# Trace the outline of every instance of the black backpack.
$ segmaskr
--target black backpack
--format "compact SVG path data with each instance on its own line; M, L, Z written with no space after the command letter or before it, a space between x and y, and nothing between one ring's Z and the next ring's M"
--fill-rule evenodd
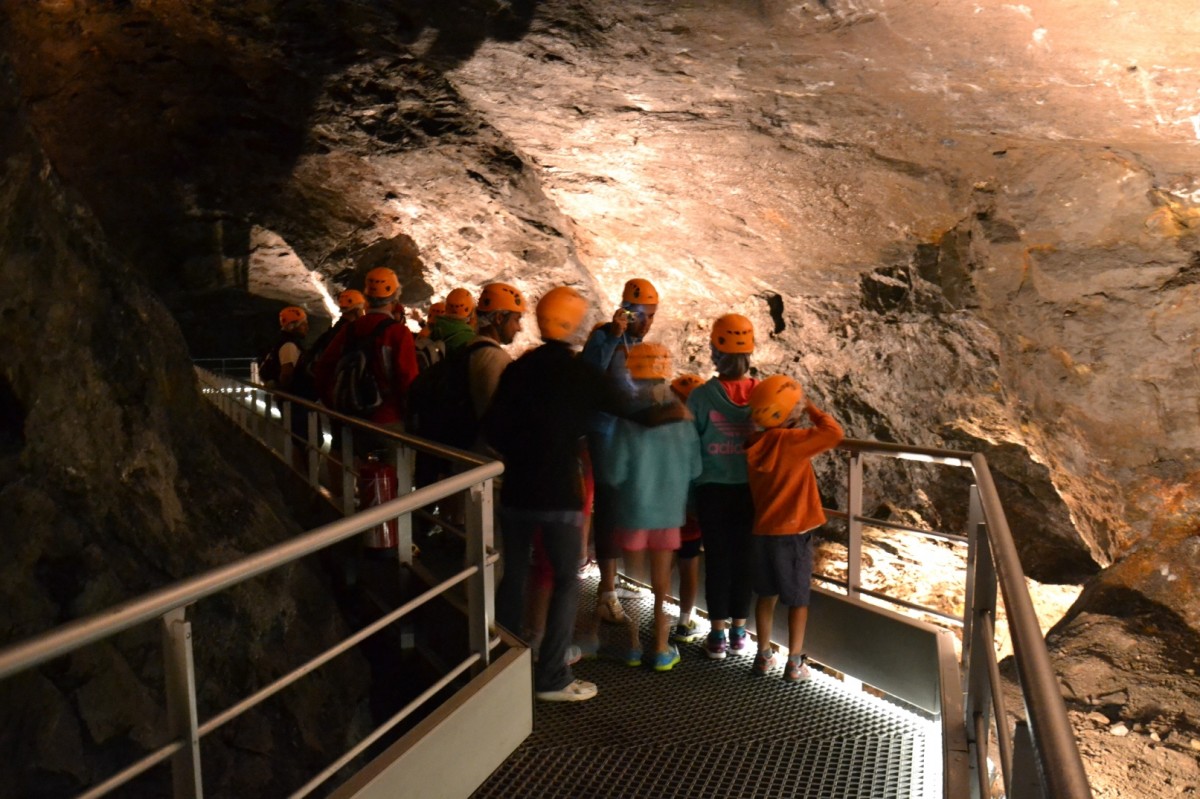
M445 359L446 351L445 342L426 336L422 336L415 341L415 350L418 367L418 371L422 372Z
M419 373L408 389L408 430L417 436L463 449L471 447L478 436L479 420L476 416L470 391L469 362L471 354L482 348L500 345L490 340L480 340L456 350Z
M301 339L294 335L284 335L277 339L273 345L259 356L257 360L258 368L258 380L261 385L273 385L277 383L281 374L281 363L279 357L280 351L284 345L290 342L300 346ZM300 357L303 359L303 349ZM297 368L301 365L297 362Z
M292 382L291 392L297 396L314 401L319 400L319 394L317 390L316 365L325 351L341 329L352 321L343 317L318 337L312 346L304 350L296 367L296 372Z
M347 339L335 368L334 376L333 397L335 410L350 415L364 417L369 415L383 404L386 393L380 385L371 364L376 350L376 342L380 335L397 321L389 318L379 322L368 335L360 337L354 335L352 326L345 331Z

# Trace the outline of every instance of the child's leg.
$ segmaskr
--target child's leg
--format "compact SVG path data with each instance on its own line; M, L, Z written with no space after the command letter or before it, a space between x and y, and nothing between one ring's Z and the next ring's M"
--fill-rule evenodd
M808 614L808 606L789 607L788 615L789 623L789 656L797 660L802 653ZM761 647L761 636L760 638L760 649Z
M673 550L650 550L651 583L654 596L654 652L666 652L668 647L669 620L666 613L664 603L670 589L670 580L673 556Z
M646 559L644 550L637 551L624 551L624 557L625 575L636 581L644 582L646 575Z
M758 638L758 652L768 652L772 650L771 641L773 616L778 597L777 595L758 596L756 607L756 630Z
M680 616L681 622L685 622L689 619L694 608L698 592L699 576L699 557L679 558L679 568Z

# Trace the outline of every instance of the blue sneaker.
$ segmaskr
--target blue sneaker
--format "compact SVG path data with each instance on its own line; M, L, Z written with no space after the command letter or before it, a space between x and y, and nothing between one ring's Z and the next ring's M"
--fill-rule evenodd
M641 648L629 648L620 658L627 666L634 667L640 667L642 663L643 652Z
M671 670L674 666L680 662L681 658L677 647L673 645L668 645L668 651L655 653L653 661L653 667L655 671L664 672Z

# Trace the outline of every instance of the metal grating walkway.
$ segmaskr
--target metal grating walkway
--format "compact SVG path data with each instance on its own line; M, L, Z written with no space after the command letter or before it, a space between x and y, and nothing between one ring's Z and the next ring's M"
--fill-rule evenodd
M811 681L793 686L783 682L779 668L764 678L750 673L753 654L713 662L704 655L701 643L681 646L682 662L665 674L604 658L576 664L575 675L598 684L599 696L583 703L535 703L534 732L473 796L578 799L582 797L708 797L762 799L777 797L890 799L932 799L941 795L940 728L936 722L856 689L815 669ZM624 605L640 625L644 646L650 644L650 601L624 600ZM595 579L581 581L580 624L594 611ZM603 625L601 641L616 650L627 645L625 628Z

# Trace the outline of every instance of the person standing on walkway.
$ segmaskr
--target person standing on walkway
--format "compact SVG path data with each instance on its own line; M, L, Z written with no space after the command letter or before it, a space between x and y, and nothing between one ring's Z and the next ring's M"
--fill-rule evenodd
M698 627L693 615L699 588L699 571L701 548L701 533L690 495L684 523L680 530L680 546L677 552L677 565L679 576L679 616L671 631L670 640L676 644L693 643L704 634ZM685 406L692 391L704 383L703 377L693 374L681 374L671 382L670 388L679 403ZM699 449L697 441L697 454Z
M646 427L628 419L618 419L597 474L598 481L615 487L618 497L614 521L618 543L626 553L649 551L651 584L654 597L653 636L650 663L657 672L670 671L680 660L678 648L668 642L670 621L664 607L670 588L672 557L680 545L680 528L684 521L690 483L701 471L699 442L693 424L685 417L674 422ZM679 404L666 383L671 371L671 355L665 344L642 342L630 348L626 362L635 392L632 409ZM641 665L642 653L635 634L635 647L623 658L628 665Z
M642 342L652 327L659 303L659 293L647 279L635 278L625 284L621 303L611 322L598 326L589 336L580 357L605 375L618 398L627 404L634 395L634 388L626 366L626 361L630 348ZM615 519L618 497L614 487L595 478L593 488L593 510L590 527L600 573L597 602L597 612L600 620L612 623L627 623L628 619L617 595L616 576L621 549L615 538ZM601 412L594 421L587 438L589 463L594 477L600 472L596 462L603 458L616 424L616 415ZM639 554L634 554L635 562L626 566L640 576L642 569Z
M745 445L749 481L755 509L752 543L753 588L758 597L756 607L757 654L751 671L765 676L779 660L770 640L775 606L780 599L788 608L788 655L783 677L789 684L806 680L811 677L803 650L813 570L813 531L826 521L811 458L837 446L845 435L836 420L806 399L798 383L790 377L778 374L761 381L750 394L751 419L760 430L749 437ZM806 413L812 427L801 427L801 413Z
M308 333L308 323L306 311L297 306L290 306L281 310L279 314L280 336L274 345L262 358L259 363L259 380L264 386L290 392L297 367L301 360L304 350L304 341Z
M365 341L369 342L368 365L383 400L378 406L363 417L375 424L399 431L403 430L406 393L417 373L413 335L406 325L394 319L393 313L399 304L400 285L396 272L384 266L368 271L365 281L366 313L342 329L330 343L316 365L317 382L325 405L341 411L334 397L336 371L343 352L350 345Z
M687 402L701 443L702 473L694 483L694 499L704 547L707 608L712 628L704 646L709 659L724 659L728 653L743 654L747 649L746 622L752 599L750 564L750 549L754 510L748 481L744 442L753 430L749 405L750 394L757 381L749 376L750 356L754 349L754 332L751 320L739 314L727 314L716 319L711 332L711 353L718 375L693 390ZM726 627L730 618L733 624L727 638Z
M467 289L460 287L450 291L444 303L444 309L430 324L430 339L444 343L447 356L464 347L476 337L476 301Z
M501 489L499 513L504 554L504 574L496 594L496 621L511 631L520 631L534 536L539 530L554 576L546 624L535 669L535 693L542 701L584 701L597 695L595 684L574 678L566 655L573 635L578 598L577 559L583 520L583 500L579 442L605 401L606 386L602 375L592 366L577 358L569 342L589 311L589 303L578 291L566 286L552 289L538 302L536 316L543 343L514 361L503 372L483 424L486 441L503 457L506 468Z

